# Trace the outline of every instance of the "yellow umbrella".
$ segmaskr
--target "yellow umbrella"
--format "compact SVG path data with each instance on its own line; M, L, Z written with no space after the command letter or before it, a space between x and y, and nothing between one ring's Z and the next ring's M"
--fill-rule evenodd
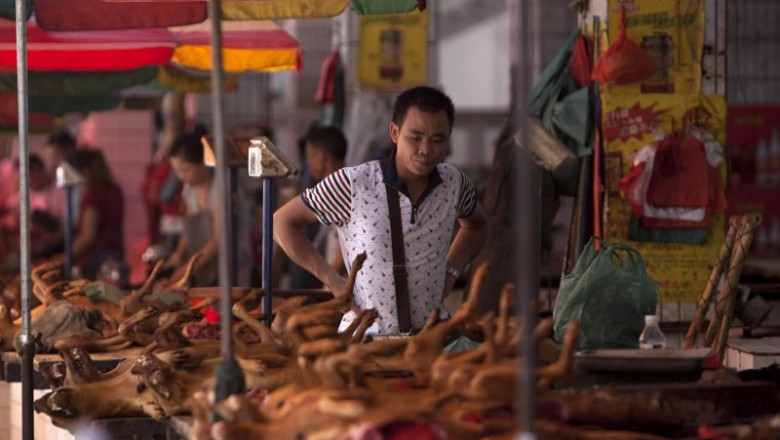
M222 23L222 44L223 68L225 72L272 71L291 69L301 70L301 51L298 42L272 21L230 21ZM211 21L207 21L201 24L169 28L178 42L172 58L173 63L192 68L207 71L212 69L210 34Z

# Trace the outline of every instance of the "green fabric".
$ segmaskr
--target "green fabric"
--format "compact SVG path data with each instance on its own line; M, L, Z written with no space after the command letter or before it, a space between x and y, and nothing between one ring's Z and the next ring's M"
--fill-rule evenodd
M647 228L643 227L638 219L632 213L629 225L628 240L647 242L672 243L680 243L696 245L703 245L707 243L708 229L704 228Z
M12 20L15 20L16 14L16 5L15 7L16 0L0 0L0 17ZM31 0L25 0L25 7L26 19L29 19L32 13L32 5Z
M34 112L46 113L59 116L69 113L112 110L118 107L120 103L120 97L117 95L94 95L72 96L53 96L31 95L28 98L29 111Z
M352 0L351 8L359 15L384 14L403 13L411 11L417 7L417 0Z
M119 305L122 298L126 295L124 291L109 283L102 281L94 281L84 286L85 295L91 300L95 302L102 302L100 301L110 302ZM145 296L145 300L160 301L168 305L172 305L187 306L186 301L179 295L174 292L153 290L151 293Z
M538 119L543 127L570 149L578 157L588 156L592 154L592 121L589 90L585 88L578 88L570 67L570 61L575 41L579 34L579 30L575 30L567 42L544 71L532 90L529 105L529 115ZM579 171L579 161L570 161L565 166L551 172L556 189L563 194L573 194L576 190Z
M476 342L465 336L459 336L459 337L446 346L443 351L446 353L453 353L472 350L480 346L480 343Z
M577 349L637 348L639 336L644 326L644 316L655 314L659 287L656 281L647 275L645 263L640 253L629 245L621 243L611 244L602 241L602 247L596 252L594 238L590 238L572 272L562 278L553 311L555 340L562 342L568 323L578 322L580 326Z
M28 93L32 95L53 96L69 96L98 95L116 91L129 87L148 83L157 77L157 66L152 66L127 71L113 72L28 72ZM17 74L0 75L0 91L17 91Z
M551 117L555 128L566 135L574 141L577 155L582 156L592 154L592 146L590 142L592 133L592 114L590 108L589 88L582 88L566 96L561 100L553 105L553 111Z
M545 128L555 135L579 157L592 154L592 143L591 139L592 127L590 103L588 89L578 87L571 71L570 60L574 44L579 34L579 30L575 30L564 46L558 53L542 74L532 90L529 106L529 114L540 120Z

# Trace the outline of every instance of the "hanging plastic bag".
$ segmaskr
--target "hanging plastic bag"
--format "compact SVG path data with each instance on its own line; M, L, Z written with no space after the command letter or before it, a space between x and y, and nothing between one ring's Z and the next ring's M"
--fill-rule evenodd
M601 57L595 67L591 79L596 82L606 84L623 85L640 81L653 75L655 70L652 60L644 50L628 38L626 33L625 16L625 9L622 9L618 38Z
M569 323L575 321L580 323L578 349L633 348L638 347L638 338L644 326L644 316L656 313L658 283L647 275L645 262L640 253L626 243L611 244L601 241L602 247L596 252L594 238L590 238L571 273L562 278L553 313L555 339L560 342Z

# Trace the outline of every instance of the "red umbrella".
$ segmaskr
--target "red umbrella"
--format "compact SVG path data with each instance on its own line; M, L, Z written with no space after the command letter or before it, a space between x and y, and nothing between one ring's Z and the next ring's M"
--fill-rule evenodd
M297 18L324 18L338 15L349 5L349 0L221 0L221 15L224 20L263 20ZM205 0L99 0L111 4L126 3L205 3Z
M34 4L37 23L43 29L50 31L78 31L155 28L193 24L205 21L207 17L207 4L203 1L144 3L109 3L99 0L36 0Z
M27 28L27 68L31 71L40 70L63 71L117 71L164 64L170 60L176 45L173 35L166 29L153 29L71 32L47 32L39 28L34 19L30 19ZM0 20L0 68L16 69L16 34L14 23L6 20Z
M202 70L210 70L210 22L205 22L189 26L173 27L169 30L163 28L89 31L47 32L39 27L35 19L28 21L28 71L123 71L142 67L168 64L171 60L179 65ZM273 71L285 69L301 69L301 51L297 41L271 21L249 21L245 22L225 22L223 34L223 54L225 70L229 72L258 71ZM0 68L16 68L15 29L12 22L0 19Z

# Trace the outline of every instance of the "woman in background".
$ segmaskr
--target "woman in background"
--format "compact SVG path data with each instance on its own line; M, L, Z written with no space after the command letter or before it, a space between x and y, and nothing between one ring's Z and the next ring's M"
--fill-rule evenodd
M171 166L183 184L182 199L184 207L183 230L176 249L166 263L166 267L176 269L169 279L173 281L180 279L184 272L185 264L192 255L199 252L202 254L193 269L193 286L216 286L218 282L217 257L219 239L218 204L220 197L212 169L205 166L203 162L203 148L199 134L186 134L180 136L173 142L169 154ZM241 202L242 198L240 190L233 214L238 216L236 223L238 227L236 233L237 259L234 263L238 286L249 286L253 267L249 233L249 217Z
M114 180L103 155L99 150L81 149L72 153L66 161L86 179L82 192L77 229L73 244L74 262L81 268L83 277L94 280L102 263L111 260L118 262L124 261L123 224L124 204L122 191Z

